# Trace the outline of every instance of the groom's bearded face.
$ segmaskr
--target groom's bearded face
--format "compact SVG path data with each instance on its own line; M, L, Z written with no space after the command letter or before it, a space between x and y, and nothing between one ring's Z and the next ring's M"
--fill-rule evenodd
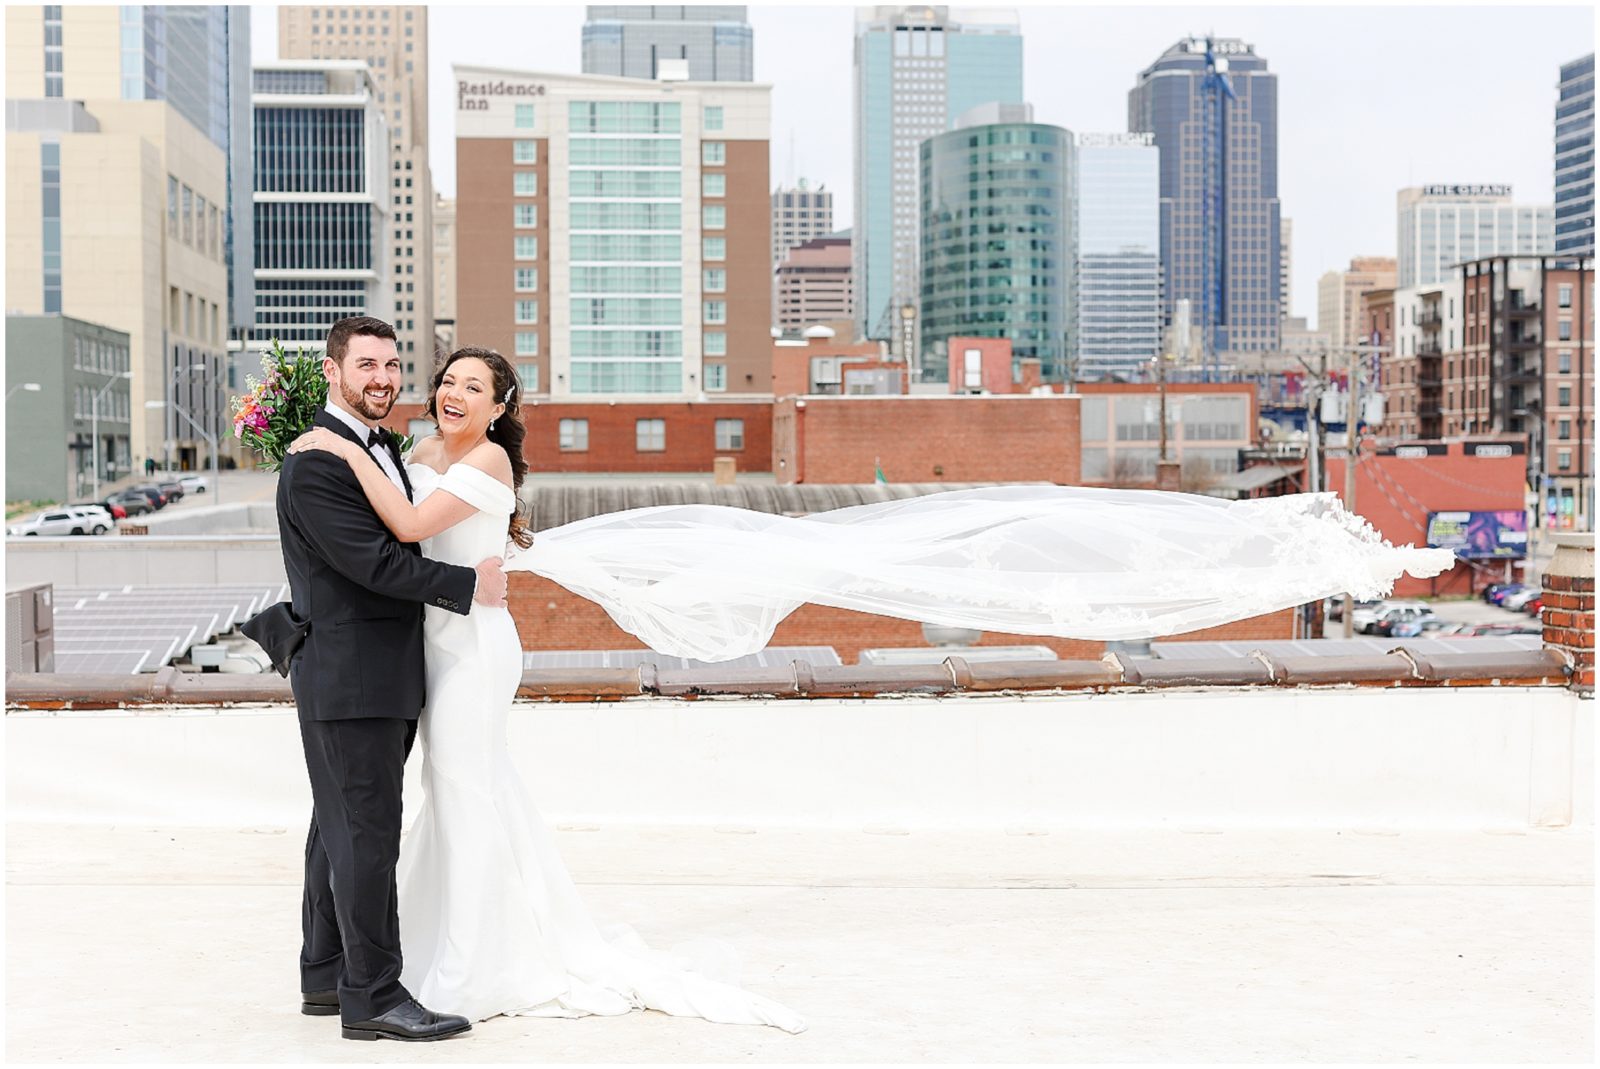
M369 420L378 421L387 417L396 400L400 383L400 365L394 340L369 336L356 336L350 340L343 363L334 365L338 370L334 386L348 409Z

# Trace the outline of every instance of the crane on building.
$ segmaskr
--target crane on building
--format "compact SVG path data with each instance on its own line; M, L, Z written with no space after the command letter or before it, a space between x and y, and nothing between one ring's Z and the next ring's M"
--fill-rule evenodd
M1228 76L1228 60L1217 55L1215 36L1209 35L1203 39L1191 39L1190 52L1203 50L1205 75L1201 86L1203 171L1201 192L1202 208L1202 263L1201 324L1202 357L1205 382L1220 378L1219 345L1225 293L1224 220L1227 147L1227 101L1238 101Z

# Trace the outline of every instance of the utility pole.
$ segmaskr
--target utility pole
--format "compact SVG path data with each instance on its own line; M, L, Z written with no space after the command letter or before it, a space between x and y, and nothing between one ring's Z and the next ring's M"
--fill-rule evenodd
M1360 414L1359 397L1360 347L1352 345L1349 349L1346 426L1346 453L1344 499L1344 508L1353 515L1355 511L1356 479L1356 465L1359 452L1359 441L1358 430ZM1343 602L1343 618L1342 622L1343 638L1353 638L1353 599L1351 593L1345 592Z

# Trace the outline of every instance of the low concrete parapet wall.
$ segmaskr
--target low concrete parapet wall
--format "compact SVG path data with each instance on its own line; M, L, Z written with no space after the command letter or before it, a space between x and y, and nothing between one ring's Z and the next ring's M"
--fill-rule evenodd
M1243 827L1446 828L1506 830L1593 826L1594 704L1561 687L1209 689L1183 691L793 700L640 698L609 702L518 703L508 731L512 753L535 802L552 822L902 829L1127 827L1202 830ZM9 821L299 827L311 811L295 711L280 705L252 708L172 707L95 711L14 710L5 716ZM408 789L415 800L420 759L412 757Z
M248 585L287 582L279 540L277 534L164 537L146 536L84 538L10 538L5 547L8 584L48 582L58 586Z

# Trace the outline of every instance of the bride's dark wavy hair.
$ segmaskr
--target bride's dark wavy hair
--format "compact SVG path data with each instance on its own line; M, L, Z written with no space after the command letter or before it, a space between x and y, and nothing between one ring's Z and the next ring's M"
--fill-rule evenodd
M505 404L505 411L493 421L487 437L505 450L512 466L514 492L519 491L529 466L522 453L526 427L520 414L521 388L512 365L498 351L477 347L463 347L449 354L438 366L433 375L425 413L438 427L437 396L445 373L452 364L462 359L474 358L486 363L493 377L494 402ZM522 549L533 543L533 533L522 513L520 498L509 522L509 539Z

